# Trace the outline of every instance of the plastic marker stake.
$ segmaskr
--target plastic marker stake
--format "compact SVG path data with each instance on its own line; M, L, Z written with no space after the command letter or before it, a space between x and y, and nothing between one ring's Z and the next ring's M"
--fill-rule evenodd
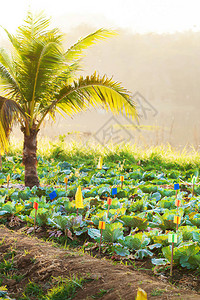
M9 173L7 176L7 188L9 188L10 175Z
M111 193L111 195L115 197L115 196L117 193L117 188L112 188Z
M97 169L102 169L103 161L103 159L100 155L98 165L97 164Z
M120 176L121 186L121 188L123 188L124 176Z
M177 198L176 197L175 204L176 208L177 206L177 216L179 213L179 208L181 204L181 200ZM173 221L177 224L176 229L177 231L178 229L178 224L180 224L181 217L180 219L180 217L176 217L175 215L174 220L176 221Z
M171 257L171 261L170 272L170 276L172 276L173 268L173 257L174 247L174 243L177 243L177 234L169 234L168 236L168 240L171 244L172 242ZM177 215L178 213L178 208L179 208L181 204L181 200L177 199L177 193L179 188L179 184L177 183L175 184L174 185L174 190L176 190L176 197L175 204L177 207ZM181 217L179 216L174 216L174 222L176 225L176 232L178 229L178 225L179 225L181 221Z
M78 214L78 209L80 208L84 208L83 203L83 198L81 188L82 187L78 186L75 197L75 203L77 210L77 216Z
M174 223L179 224L180 224L181 220L181 217L179 216L174 216Z
M138 287L137 293L136 300L147 300L147 294L143 289L139 288Z
M192 196L194 196L194 188L196 181L197 178L194 176L193 175L192 182Z
M177 234L173 233L174 234L168 234L168 242L171 243L177 243Z
M107 217L108 219L110 206L112 204L112 200L109 196L107 200L108 208Z
M64 181L66 185L66 190L67 192L67 187L68 179L66 176L64 179Z
M176 197L177 199L177 195L179 188L179 184L177 183L174 184L174 189L176 192Z
M99 229L104 230L105 228L105 222L103 221L99 221Z
M181 200L176 199L175 202L175 206L177 206L177 208L180 207L181 204Z
M174 243L177 243L177 234L168 234L168 242L171 243L172 243L171 258L170 274L170 276L172 276L173 270L173 255L174 247Z
M179 183L175 183L174 186L174 190L179 190Z
M101 232L100 240L99 253L101 253L101 247L102 235L103 231L105 228L105 222L103 221L99 221L99 228Z
M49 196L51 200L54 200L57 196L57 195L56 191L54 191L50 193Z
M112 199L109 197L108 196L107 203L109 207L112 203Z
M195 184L196 182L196 177L194 175L192 179L192 184Z
M33 203L33 208L36 210L38 210L39 204L36 202Z
M181 217L177 216L174 216L174 223L178 224L176 226L176 230L178 230L178 225L179 225L181 221Z
M39 204L36 202L33 203L33 208L35 209L35 213L34 226L34 234L35 232L36 222L37 212Z

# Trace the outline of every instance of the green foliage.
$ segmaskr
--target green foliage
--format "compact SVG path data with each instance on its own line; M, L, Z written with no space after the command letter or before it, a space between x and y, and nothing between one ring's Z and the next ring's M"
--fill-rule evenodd
M176 205L175 207L175 198L169 198L165 197L160 201L159 202L159 207L169 209L175 209Z
M97 299L101 298L106 294L110 291L109 290L101 289L99 289L99 292L92 296L92 299Z
M140 185L140 190L141 188L142 192L147 193L153 193L157 192L157 186L148 184L146 185Z
M152 289L151 296L160 296L166 291L163 289L154 289L153 291Z
M179 228L179 232L181 232L183 237L183 241L187 241L194 240L192 241L200 242L200 229L197 229L197 227L191 226L180 226Z
M168 236L165 234L159 234L161 235L156 235L152 237L152 240L155 242L153 243L163 244L161 245L166 246L168 243Z
M114 223L110 224L106 223L105 230L103 230L103 239L108 242L114 242L112 243L119 241L117 240L123 236L123 225L120 223Z
M119 218L123 221L123 222L125 226L127 226L131 228L137 228L141 230L145 230L147 228L148 224L148 223L147 219L143 219L139 217L135 216L129 216L125 215Z
M81 246L85 241L85 244L93 242L93 247L97 247L100 240L100 231L98 227L100 220L106 222L106 227L103 231L102 244L102 252L111 255L115 254L124 257L131 255L136 259L152 258L152 264L163 266L167 265L170 260L171 250L167 231L174 232L176 228L173 218L177 214L173 186L175 180L173 175L167 176L174 170L178 170L178 176L186 183L190 183L193 174L187 170L187 159L176 159L178 163L174 166L168 157L168 162L163 160L162 169L154 170L154 163L151 159L150 153L135 153L129 147L107 152L99 147L81 150L71 145L67 149L63 140L59 140L58 145L62 145L65 156L64 161L55 159L52 155L50 149L45 151L41 150L38 163L38 170L42 185L41 187L21 190L14 188L5 188L7 172L11 174L12 185L20 183L21 178L16 177L22 172L21 157L15 155L8 160L3 156L3 167L0 176L4 181L4 186L0 188L0 221L6 224L11 224L11 220L15 220L21 224L20 219L33 225L35 214L33 207L34 200L40 204L37 214L37 226L47 226L50 236L61 243L69 242L69 245ZM190 188L186 184L178 195L181 199L181 207L177 210L182 219L178 231L178 241L175 245L175 265L181 267L199 270L200 227L199 229L200 197L196 195L191 197ZM6 256L2 262L1 274L9 274L14 271L13 256ZM82 186L84 209L80 209L78 217L74 199L78 184ZM119 193L113 199L108 213L107 197L110 196L111 188L117 186ZM96 168L99 155L104 155L104 170L98 170ZM54 201L50 201L48 194L54 190L53 186L55 182L58 196ZM124 175L124 182L123 189L119 188L120 183L119 176ZM65 190L64 179L67 175L68 179L67 191ZM165 186L160 186L160 181L165 181ZM141 165L137 165L139 156L141 159ZM46 160L46 156L51 157L51 162ZM123 161L123 172L120 168ZM157 191L153 192L156 185ZM126 196L121 197L123 192Z
M11 261L9 260L4 259L1 263L0 261L0 273L3 274L8 275L10 271L15 269L13 259Z
M72 214L72 215L69 216L55 215L52 217L52 220L56 227L60 229L64 232L68 229L74 232L77 229L81 226L83 222L82 220L82 216L77 216Z
M199 256L200 246L195 242L184 242L186 243L181 243L179 246L174 248L174 254L173 259L175 264L179 264L178 263L184 268L186 267L188 269L193 269L198 266L197 265L196 263L199 261ZM162 251L165 258L169 261L170 261L171 257L171 246L166 247L162 248Z
M93 228L89 228L88 231L88 235L93 239L99 242L100 240L100 235L101 237L100 230Z
M141 233L136 233L135 235L131 236L126 236L123 243L125 243L123 244L129 248L129 249L134 250L138 250L142 248L145 248L150 242L150 238L148 238L145 234Z
M28 296L33 296L37 297L41 296L43 292L39 284L30 281L25 287L25 295Z
M192 224L200 228L200 213L191 212L193 213L189 214L189 219Z
M167 259L163 259L163 258L158 259L152 258L151 262L153 263L151 264L158 265L160 266L161 265L167 265L165 264L169 263Z
M73 299L74 296L78 288L82 288L83 278L79 278L75 276L74 276L70 278L57 278L58 283L53 288L48 291L47 295L45 295L45 299L48 300L68 300Z
M38 208L36 219L37 224L40 226L44 226L48 224L48 219L50 215L50 213L48 209L44 208ZM30 214L30 215L32 219L33 221L35 217L35 210L33 209Z
M136 212L141 211L143 211L145 205L144 200L145 199L140 199L142 200L138 200L134 202L131 204L129 209L131 212L135 212L138 211Z
M123 256L128 256L130 253L127 247L124 246L119 243L113 243L112 248L112 253L115 253L120 256L125 257Z

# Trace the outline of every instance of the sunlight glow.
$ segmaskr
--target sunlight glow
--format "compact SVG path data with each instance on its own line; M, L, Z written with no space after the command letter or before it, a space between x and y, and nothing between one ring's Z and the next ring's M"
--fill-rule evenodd
M148 32L155 32L159 33L192 30L196 31L200 29L199 6L199 0L114 0L101 0L101 2L93 0L77 0L73 1L61 0L52 1L48 0L20 0L16 1L12 0L3 3L0 12L0 24L13 33L20 24L21 24L26 15L27 10L38 11L44 10L47 15L52 17L57 26L65 27L67 29L80 25L82 23L87 23L90 25L97 27L102 27L125 28L139 33Z

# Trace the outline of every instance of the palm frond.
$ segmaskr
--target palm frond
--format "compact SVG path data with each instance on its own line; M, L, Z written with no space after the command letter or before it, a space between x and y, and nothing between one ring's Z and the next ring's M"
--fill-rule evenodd
M21 45L20 44L20 43L15 36L9 33L8 30L2 27L6 33L13 47L17 50L19 49Z
M20 99L21 108L23 105L21 104L24 104L24 106L26 101L25 101L24 97L23 92L21 89L20 83L18 81L15 62L12 61L9 56L4 49L0 49L0 77L1 87L4 93L4 96L10 98L17 101Z
M91 77L87 76L86 78L80 77L80 79L72 85L64 88L60 92L58 98L62 99L58 101L58 108L61 104L63 106L70 104L74 110L73 106L78 107L78 109L86 108L91 105L94 106L103 106L106 110L110 109L113 113L117 114L123 112L127 115L129 115L133 118L137 117L135 105L131 99L131 95L126 89L121 86L121 84L110 79L105 76L101 77L95 73Z
M131 99L129 92L125 89L118 83L104 76L102 78L94 73L91 77L87 76L85 79L82 77L71 85L66 86L59 91L61 92L57 95L57 99L53 101L49 107L45 107L41 113L42 117L38 124L38 128L47 114L52 111L58 108L65 112L67 115L72 115L85 109L91 105L94 106L103 106L106 110L110 109L114 114L124 113L128 116L132 118L137 118L135 103Z
M8 149L8 136L6 136L6 134L2 125L0 121L0 155L3 155Z
M18 27L18 38L20 38L24 40L25 36L28 40L32 39L36 39L42 35L45 35L47 31L47 29L50 23L50 18L46 18L46 17L43 12L38 13L40 14L33 15L33 13L29 11L28 10L27 16L25 20L25 25Z
M1 82L1 86L8 96L9 95L16 97L14 96L19 92L19 88L15 80L12 76L10 72L5 68L3 64L0 63L0 70Z
M6 49L0 48L0 61L4 66L4 67L8 69L12 76L14 72L12 71L14 71L13 68L13 63L10 58L10 57L6 51L4 50Z
M102 28L83 38L79 39L77 43L76 43L66 51L65 55L66 61L70 61L78 59L84 56L84 50L88 48L90 46L101 40L103 40L108 37L110 37L116 35L116 33L115 31L107 30Z
M21 122L22 124L23 119L26 120L27 118L25 114L19 105L14 101L10 99L5 98L0 96L0 121L2 132L0 133L2 141L3 140L5 136L7 138L9 135L13 122L14 121L20 116L22 118Z
M26 98L30 100L30 114L33 118L35 104L40 97L40 96L43 91L43 86L46 89L45 85L49 78L50 82L52 78L58 71L59 67L63 62L63 57L61 52L59 48L59 44L53 41L49 41L46 43L37 43L37 48L32 52L36 54L35 58L36 59L32 58L33 63L30 64L30 68L32 65L32 70L28 70L31 77L29 81L32 83L28 91L30 95Z
M10 101L15 107L15 102L11 100L7 99L3 97L0 97L0 155L2 155L7 151L8 147L8 139L13 119L13 111L16 109L11 109L11 105L9 105Z

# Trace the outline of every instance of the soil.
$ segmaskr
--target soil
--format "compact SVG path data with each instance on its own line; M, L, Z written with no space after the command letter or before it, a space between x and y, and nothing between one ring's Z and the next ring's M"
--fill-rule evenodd
M8 229L2 225L0 228L0 261L2 261L5 254L14 249L15 253L14 260L14 264L16 268L17 275L24 275L23 279L19 282L13 279L4 279L2 285L7 285L10 297L18 298L22 294L24 287L30 280L40 284L44 290L50 288L51 277L67 277L75 275L89 279L83 285L83 287L78 290L74 299L79 300L87 300L99 298L105 300L115 300L122 299L133 300L136 296L138 287L146 291L149 299L200 299L200 293L194 291L188 288L178 288L171 284L165 281L165 278L158 278L149 275L144 272L134 270L129 266L119 264L115 265L110 261L93 257L80 251L72 251L57 247L52 243L43 241L35 237L31 237ZM101 291L107 291L99 297Z

